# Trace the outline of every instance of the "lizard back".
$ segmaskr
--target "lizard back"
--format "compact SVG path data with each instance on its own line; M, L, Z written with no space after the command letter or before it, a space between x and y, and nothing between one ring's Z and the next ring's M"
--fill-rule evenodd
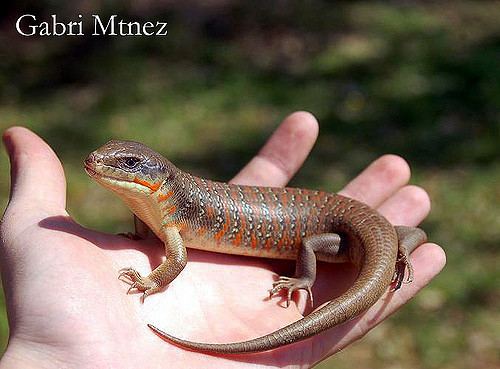
M215 252L279 259L295 260L303 239L308 236L331 232L335 232L343 235L345 249L349 251L348 259L354 262L362 258L363 251L356 247L363 244L357 234L362 232L365 228L371 228L372 241L385 243L393 250L396 243L395 235L391 236L392 226L374 210L356 200L328 192L295 188L244 186L207 180L180 171L177 178L161 189L158 196L163 216L162 226L175 225L181 227L181 233L188 247ZM318 253L318 259L324 261L339 261L339 256L334 260L329 256ZM165 202L165 194L172 194Z

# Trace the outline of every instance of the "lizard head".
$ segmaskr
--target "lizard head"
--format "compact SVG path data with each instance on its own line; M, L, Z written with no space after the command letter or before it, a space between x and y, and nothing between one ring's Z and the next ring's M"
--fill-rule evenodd
M96 150L89 154L84 163L85 170L92 178L105 187L119 194L138 194L148 195L154 193L160 188L164 181L173 175L173 165L161 155L148 147L140 143L132 141L128 141L112 140Z

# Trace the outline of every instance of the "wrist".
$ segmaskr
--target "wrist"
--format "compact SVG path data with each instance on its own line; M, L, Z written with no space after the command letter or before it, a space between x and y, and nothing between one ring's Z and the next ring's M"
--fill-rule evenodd
M37 368L42 369L46 369L59 368L63 367L57 358L39 345L30 345L18 342L14 342L10 341L9 344L0 361L0 369L15 369L19 368L28 369L33 369Z

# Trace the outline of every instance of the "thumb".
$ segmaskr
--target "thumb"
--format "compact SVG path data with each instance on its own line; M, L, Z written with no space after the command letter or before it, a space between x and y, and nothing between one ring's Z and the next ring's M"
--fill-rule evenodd
M38 136L26 128L20 127L13 127L6 130L3 135L3 140L11 163L11 188L9 208L13 206L23 209L36 209L46 212L60 212L66 206L66 184L63 169L61 163L52 149Z

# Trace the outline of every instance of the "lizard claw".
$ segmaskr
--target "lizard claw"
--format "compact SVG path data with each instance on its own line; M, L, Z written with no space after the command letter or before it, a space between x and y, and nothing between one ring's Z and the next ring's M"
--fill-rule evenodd
M142 301L149 295L158 291L161 288L154 281L147 277L142 276L134 269L130 267L120 269L118 278L126 283L130 286L127 291L127 295L131 290L136 289L144 293L141 298Z
M300 289L303 289L307 291L309 303L313 308L313 296L311 288L311 284L309 280L300 278L295 278L280 276L279 279L272 284L273 288L269 290L269 294L270 298L281 290L284 289L287 289L286 307L289 307L293 292Z
M412 282L414 275L414 271L408 255L407 253L400 253L400 254L397 260L394 275L392 281L392 291L395 291L399 289L403 283L407 284ZM405 272L408 268L408 273L405 279Z
M137 282L133 282L135 283L132 283L127 291L127 294L129 294L132 289L133 291L133 289L138 287L138 286Z

